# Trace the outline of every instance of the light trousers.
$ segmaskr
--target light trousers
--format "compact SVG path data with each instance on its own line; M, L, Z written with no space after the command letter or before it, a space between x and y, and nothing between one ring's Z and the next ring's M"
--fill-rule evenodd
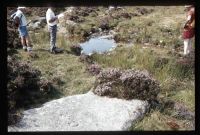
M192 38L188 38L190 39L184 39L184 55L186 55L190 53L192 49Z

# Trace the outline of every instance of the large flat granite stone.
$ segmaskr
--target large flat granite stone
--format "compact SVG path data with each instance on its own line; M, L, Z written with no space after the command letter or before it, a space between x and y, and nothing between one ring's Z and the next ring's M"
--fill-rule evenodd
M19 123L14 126L9 126L8 129L9 133L11 131L115 131L128 130L133 123L142 118L146 111L150 107L146 101L136 100L124 100L115 98L103 97L98 96L94 94L90 91L89 93L78 95L70 96L48 102L44 104L39 108L30 109L23 112L23 117Z

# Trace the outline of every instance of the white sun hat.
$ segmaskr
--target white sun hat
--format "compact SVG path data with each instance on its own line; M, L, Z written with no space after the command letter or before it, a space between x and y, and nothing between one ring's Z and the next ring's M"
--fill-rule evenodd
M185 5L185 8L188 8L194 6L192 5Z
M19 7L16 9L25 9L27 7Z

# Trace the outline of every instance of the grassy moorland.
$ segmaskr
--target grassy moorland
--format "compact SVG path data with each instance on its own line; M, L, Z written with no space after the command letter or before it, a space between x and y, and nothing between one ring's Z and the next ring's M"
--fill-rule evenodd
M104 68L111 67L115 67L123 69L144 69L149 71L160 83L161 91L158 97L163 101L168 100L184 104L189 111L194 112L195 110L195 100L194 71L192 67L185 66L177 63L177 59L179 59L183 50L183 42L180 36L182 31L182 27L185 18L184 7L180 6L181 7L155 7L149 6L143 7L148 11L143 13L137 9L139 7L126 7L122 10L114 11L110 14L109 13L105 14L105 7L98 7L97 11L89 13L89 16L79 16L83 21L72 27L68 25L63 25L67 32L77 37L82 37L88 34L93 29L97 30L101 26L100 21L107 17L108 29L116 32L115 38L118 42L118 47L112 52L104 54L96 54L92 55L92 60L99 64ZM69 48L71 45L79 43L79 39L71 40L65 37L64 34L60 34L57 38L57 46L64 49L64 53L55 55L51 54L47 51L49 48L49 40L48 33L43 30L39 30L30 33L31 40L34 47L33 48L38 57L34 58L29 57L23 50L18 50L17 57L22 61L29 61L33 67L40 70L42 74L42 77L52 81L54 86L62 96L66 96L85 93L93 87L95 80L95 76L93 76L86 71L86 65L79 60L79 56L76 56L71 53ZM192 121L187 119L174 117L175 110L168 108L161 109L157 108L151 110L143 119L132 126L130 130L191 130L191 125ZM173 128L171 122L175 123L179 128ZM127 13L124 18L117 16ZM56 84L56 78L59 78L60 82ZM131 17L126 17L127 14ZM135 13L136 15L130 14Z
M94 81L95 78L85 71L86 65L85 65L79 61L79 57L74 55L71 53L69 48L72 43L66 40L65 40L63 36L59 36L57 42L57 46L65 49L63 53L55 55L50 53L49 52L48 50L50 45L49 44L48 33L42 31L39 37L36 32L36 34L30 34L31 36L32 41L34 45L34 52L37 56L37 58L31 58L27 53L22 50L20 50L18 55L20 55L22 60L27 60L31 61L33 67L37 68L38 69L42 72L42 76L47 79L51 80L54 78L59 78L61 82L61 83L56 85L56 88L61 92L63 96L67 96L77 94L81 94L86 92L90 90Z

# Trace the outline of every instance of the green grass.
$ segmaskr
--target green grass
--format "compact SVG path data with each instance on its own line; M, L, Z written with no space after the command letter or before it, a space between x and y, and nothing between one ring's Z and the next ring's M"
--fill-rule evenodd
M173 98L171 99L175 99L174 100L185 104L191 111L195 111L195 97L194 99L195 95L194 86L194 82L188 82L193 84L187 84L192 86L188 87L190 88L186 88L179 91L171 97Z
M133 128L129 130L146 131L166 131L179 130L181 131L190 130L187 125L187 124L191 122L187 120L178 120L168 115L161 113L159 111L155 111L150 113L146 116L145 116L143 120L139 122L137 122L133 125L135 125L134 128ZM171 123L170 122L176 123L179 127L178 129L174 129L173 126L169 126L171 125L167 123Z
M27 54L27 53L20 50L18 56L23 60L29 60L33 66L41 71L43 77L49 80L53 80L55 78L59 78L61 82L61 84L55 84L56 89L61 93L62 93L62 96L67 96L76 94L80 94L88 92L92 87L94 82L95 78L85 71L86 65L85 65L79 61L79 57L74 55L70 53L70 49L68 48L74 43L69 41L63 37L65 36L59 35L57 38L57 47L63 48L64 49L64 53L55 55L49 53L48 50L50 46L49 44L49 40L48 33L46 32L40 32L40 34L30 34L33 43L33 49L35 54L37 54L38 58L30 58Z
M132 47L124 47L116 48L115 52L114 52L109 55L104 55L96 54L92 55L92 59L105 68L110 67L116 67L124 69L129 69L133 68L145 70L149 71L153 76L153 77L159 81L161 89L159 96L159 98L170 100L183 103L189 110L194 111L195 104L194 102L195 98L194 89L194 75L191 69L186 70L182 70L181 67L174 64L176 59L165 54L164 53L160 54L147 49L142 49L142 45L136 45ZM160 124L165 122L168 117L172 119L169 115L161 112L152 112L142 120L143 121L138 122L137 126L133 126L131 130L173 130L166 124ZM169 62L158 67L155 67L155 63L157 58L162 56L166 56L169 60ZM179 130L188 129L184 127L185 121L173 118L180 126Z
M166 46L170 48L177 47L181 45L182 45L182 39L178 37L180 37L182 31L181 29L183 25L184 21L184 7L176 7L172 6L167 9L167 7L154 7L148 6L150 7L144 7L148 9L153 8L154 10L153 12L147 15L132 17L131 20L124 20L120 21L116 28L114 29L119 31L118 36L122 41L130 40L131 41L135 43L143 43L147 42L154 45L161 45ZM126 10L133 13L135 12L135 8L130 8ZM177 14L172 14L172 10L175 13Z

